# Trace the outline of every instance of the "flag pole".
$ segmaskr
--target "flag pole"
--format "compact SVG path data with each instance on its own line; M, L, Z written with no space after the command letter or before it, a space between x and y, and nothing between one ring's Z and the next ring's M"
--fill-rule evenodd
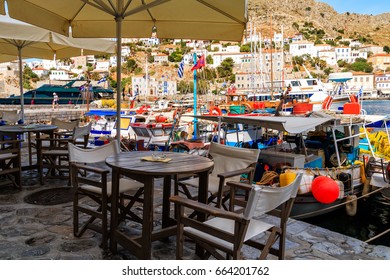
M194 100L194 124L193 139L196 139L197 137L197 121L199 121L195 117L197 114L197 77L197 71L195 68L193 72L194 88L193 98ZM195 51L193 57L194 61L194 65L195 65L197 61L197 56Z

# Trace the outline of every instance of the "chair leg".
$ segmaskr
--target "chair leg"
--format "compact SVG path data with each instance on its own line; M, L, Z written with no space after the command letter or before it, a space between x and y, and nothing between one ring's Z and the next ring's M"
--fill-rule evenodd
M177 220L178 224L177 228L176 245L176 258L177 260L181 260L183 257L184 237L184 226L181 222L181 217L185 216L184 215L184 209L182 206L178 206L177 212L178 215Z
M263 260L266 259L267 256L271 248L276 241L278 237L279 232L278 231L276 227L273 227L269 237L268 238L266 243L260 255L259 259ZM280 251L280 248L279 249Z

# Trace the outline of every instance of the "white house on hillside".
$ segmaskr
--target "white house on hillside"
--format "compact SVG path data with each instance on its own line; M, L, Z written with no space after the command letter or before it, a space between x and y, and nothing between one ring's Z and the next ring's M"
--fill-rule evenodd
M343 60L349 63L351 62L351 48L346 46L336 46L335 49L336 57L336 61Z
M155 55L154 56L154 62L157 63L162 64L160 63L168 62L168 55L163 53L159 53Z
M347 82L349 88L354 91L358 92L359 91L362 86L363 88L363 92L372 92L374 89L374 74L370 73L358 72L353 72L353 78Z
M149 77L148 84L145 75L132 76L132 93L138 95L138 96L153 95L157 97L162 96L172 95L177 93L177 84L175 80L171 80L165 79L157 80L153 77Z
M334 49L330 49L332 50L323 50L318 52L318 56L320 60L324 60L327 64L328 65L336 65L337 63L336 57L336 53L335 53Z
M64 69L59 69L57 70L51 70L50 73L50 77L49 75L50 80L70 80L69 71Z
M45 76L49 74L49 70L47 69L42 68L40 67L36 67L38 68L33 68L32 71L33 72L40 77Z
M109 71L110 63L110 61L108 60L98 60L96 63L95 70L102 71Z
M314 44L313 42L305 41L301 41L297 42L292 42L289 47L290 47L290 54L293 56L301 56L307 54L308 54L313 57L317 55L316 49L314 48Z
M239 52L235 53L221 52L217 52L219 53L209 53L212 55L213 59L213 64L211 65L210 66L215 68L221 65L221 62L227 58L232 58L232 61L233 59L235 65L236 65L241 63L243 58L245 55L249 55L249 53L243 53Z

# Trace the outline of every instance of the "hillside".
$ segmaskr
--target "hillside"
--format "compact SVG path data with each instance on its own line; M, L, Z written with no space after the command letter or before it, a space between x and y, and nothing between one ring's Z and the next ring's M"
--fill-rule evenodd
M313 0L248 0L248 9L249 21L254 22L257 30L260 30L265 36L269 36L271 29L271 15L272 21L273 31L280 32L283 25L285 35L292 35L298 32L293 26L294 21L302 28L305 22L312 23L315 28L324 30L327 36L335 37L339 36L356 39L360 37L375 44L383 46L390 46L390 12L384 13L376 16L351 13L338 14L332 7L325 3ZM386 11L386 1L384 1L384 11Z

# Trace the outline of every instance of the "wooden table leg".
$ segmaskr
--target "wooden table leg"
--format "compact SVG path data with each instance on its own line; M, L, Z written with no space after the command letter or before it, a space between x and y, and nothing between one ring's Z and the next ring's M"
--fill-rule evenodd
M171 225L169 222L170 218L170 205L169 198L171 195L171 176L165 176L164 179L163 188L162 215L162 228L165 228Z
M142 240L142 245L140 257L142 259L151 259L151 251L153 224L153 213L154 209L153 205L154 199L154 178L151 176L146 176L144 183L144 193L143 216Z
M202 203L206 204L208 199L208 185L209 181L208 176L209 172L207 171L205 172L199 173L199 182L198 197L198 201ZM198 245L196 245L196 247L195 251L198 256L202 258L204 254L204 249L202 248ZM206 220L206 215L203 213L198 213L197 215L197 219L202 222Z
M110 234L110 250L112 254L116 254L117 252L117 244L116 237L115 233L118 227L118 210L119 188L119 178L120 174L117 170L113 168L112 171L112 184L111 205L111 213Z

